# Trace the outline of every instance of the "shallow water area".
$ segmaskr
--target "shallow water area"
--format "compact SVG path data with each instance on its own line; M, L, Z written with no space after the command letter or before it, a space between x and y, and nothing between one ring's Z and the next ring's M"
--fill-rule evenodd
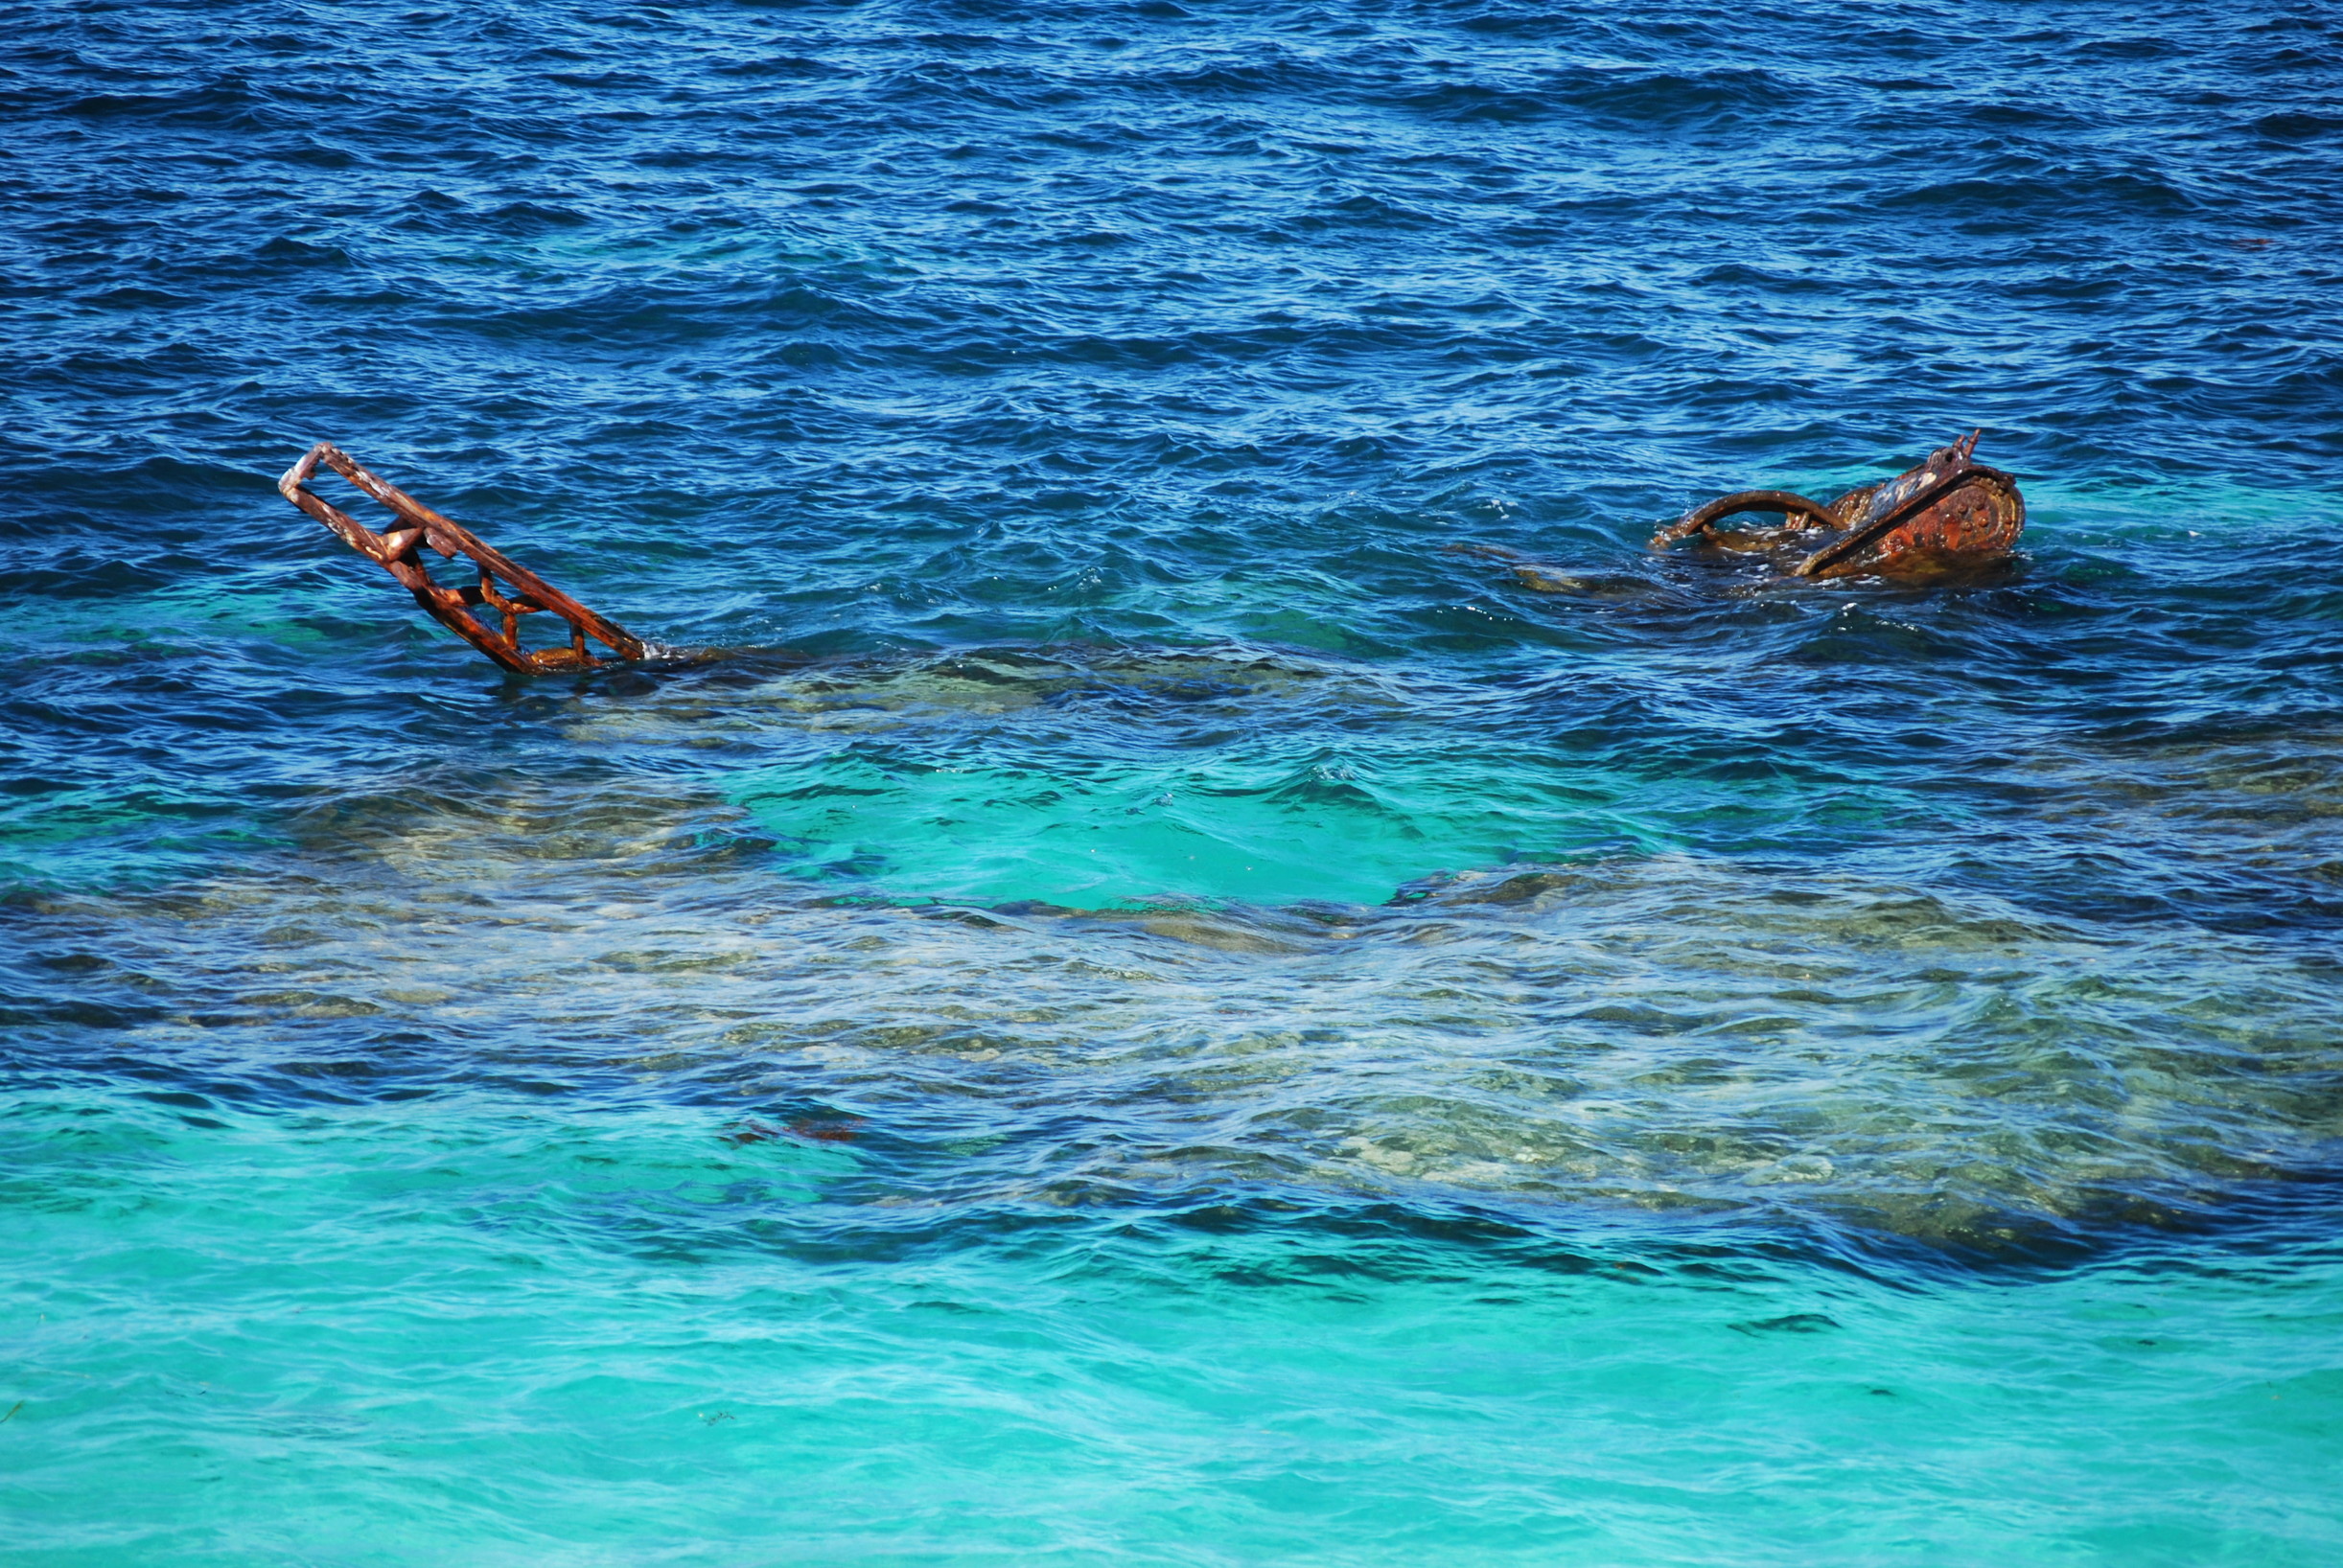
M2343 1552L2343 670L2328 547L2343 513L2331 22L2285 10L2149 21L2106 8L1550 12L1465 8L338 8L330 53L301 8L89 6L31 17L0 79L10 640L0 652L0 1512L22 1562L2325 1563ZM1746 484L1836 495L1978 426L2030 506L2019 558L1958 581L1808 583L1642 548L1656 519ZM274 475L324 437L679 658L535 681L500 676L272 491Z

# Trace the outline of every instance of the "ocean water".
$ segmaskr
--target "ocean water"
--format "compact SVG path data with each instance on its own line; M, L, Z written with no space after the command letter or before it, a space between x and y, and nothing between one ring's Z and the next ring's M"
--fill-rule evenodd
M0 9L0 1556L19 1564L753 1564L2328 1565L2343 1559L2343 14L2331 6L1365 4L51 4ZM1790 584L1642 545L1654 523L1728 488L1850 486L1973 428L2030 503L2020 558L1963 582ZM645 637L713 657L533 681L498 673L272 490L278 473L329 438Z

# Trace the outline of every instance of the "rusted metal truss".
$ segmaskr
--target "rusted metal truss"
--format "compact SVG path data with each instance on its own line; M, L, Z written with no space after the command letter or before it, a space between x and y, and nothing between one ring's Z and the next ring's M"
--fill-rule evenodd
M1921 573L1977 565L2009 554L2024 526L2025 506L2013 475L1973 461L1978 432L1933 452L1922 464L1892 479L1852 490L1825 505L1787 491L1762 490L1734 493L1698 507L1653 536L1651 547L1661 551L1689 539L1728 550L1775 554L1794 551L1795 559L1785 563L1791 575L1815 578ZM1718 523L1744 513L1777 514L1785 519L1782 527L1756 530L1725 530Z
M474 533L370 473L331 443L321 442L306 452L279 481L280 494L356 550L383 565L428 613L458 634L505 669L525 675L570 671L646 657L646 644L482 542ZM320 462L397 516L397 526L376 533L307 487ZM568 645L531 651L520 641L520 617L540 611L557 614L568 625ZM477 571L477 586L444 587L434 580L420 551L425 544L450 562L463 556ZM589 638L609 652L591 652Z

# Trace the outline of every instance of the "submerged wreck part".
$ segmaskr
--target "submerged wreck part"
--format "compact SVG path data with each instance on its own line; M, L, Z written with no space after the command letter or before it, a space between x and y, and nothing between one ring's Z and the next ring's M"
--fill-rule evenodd
M2013 475L1972 460L1980 431L1933 452L1922 464L1892 479L1850 491L1826 505L1786 491L1737 492L1703 505L1654 535L1650 547L1660 551L1690 538L1731 551L1771 551L1793 546L1808 550L1788 569L1793 576L1821 578L1908 573L1980 565L2008 555L2024 527L2025 506ZM1780 528L1745 531L1720 530L1717 523L1741 513L1777 513L1786 519Z
M539 674L593 668L610 662L639 660L649 653L643 642L516 564L460 525L378 477L329 442L319 442L284 474L277 487L289 501L330 529L354 549L383 565L427 612L467 639L501 667L517 673ZM399 525L384 533L374 532L306 487L321 462L398 516ZM521 645L519 617L542 611L562 616L569 630L569 646L532 651ZM463 555L478 569L478 585L449 588L435 582L419 551L426 543L447 561ZM588 649L589 637L610 651L608 657Z

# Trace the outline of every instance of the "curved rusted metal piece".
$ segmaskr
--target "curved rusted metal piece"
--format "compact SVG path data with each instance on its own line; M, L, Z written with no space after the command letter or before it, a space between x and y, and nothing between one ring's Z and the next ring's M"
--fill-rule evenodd
M1776 490L1753 490L1733 493L1699 507L1654 535L1650 547L1662 550L1683 540L1712 530L1714 522L1742 512L1776 512L1790 519L1806 517L1819 526L1837 527L1840 521L1831 508L1796 493Z
M373 474L330 442L319 442L281 477L277 488L289 501L324 525L354 549L383 565L428 613L468 640L500 667L522 674L544 674L641 659L650 652L641 641L503 555L462 526ZM396 515L401 525L378 534L307 487L320 462ZM569 646L532 651L520 644L519 617L543 611L557 614L568 625ZM478 585L456 588L439 585L418 553L426 543L448 561L463 555L478 569ZM606 657L589 650L589 637L610 651ZM493 622L475 612L481 606L494 614Z

